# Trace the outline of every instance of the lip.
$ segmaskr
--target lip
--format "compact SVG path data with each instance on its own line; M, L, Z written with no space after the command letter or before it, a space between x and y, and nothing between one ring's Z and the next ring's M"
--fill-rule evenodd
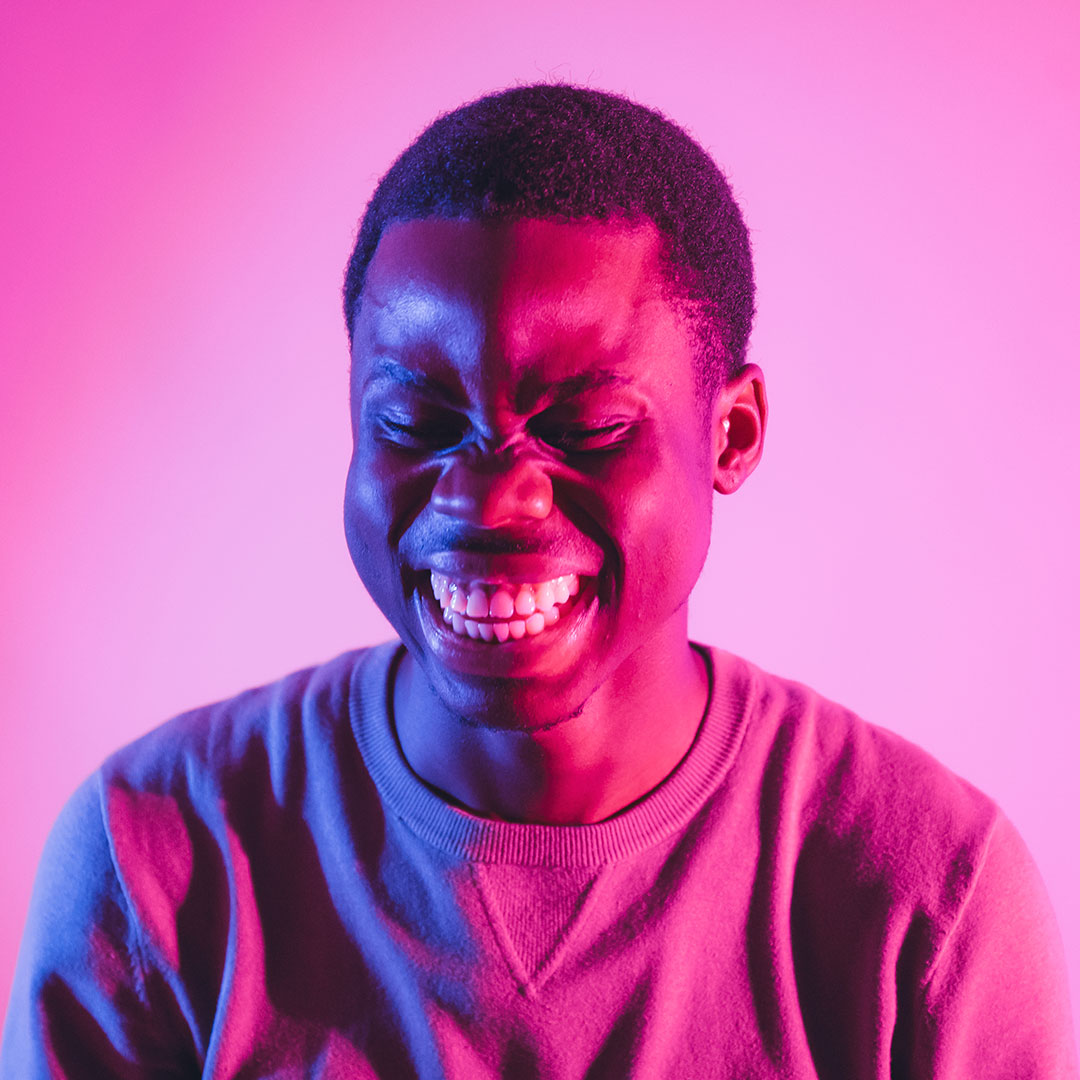
M588 622L597 616L598 601L595 577L580 575L581 588L570 611L556 623L535 636L495 644L457 634L445 623L442 611L432 593L429 583L420 584L412 594L422 633L435 660L461 674L492 677L515 677L553 673L561 666L560 661L575 652ZM476 580L496 581L501 579L491 577L490 560L486 560L483 574L476 574ZM506 580L507 584L546 580L545 576L531 577L527 575L518 581ZM553 564L545 559L543 573L547 574ZM433 567L443 574L447 571ZM452 572L460 573L460 566Z
M583 566L580 562L538 555L477 555L461 552L437 553L417 566L418 571L438 572L455 581L468 582L478 581L493 584L521 585L549 581L568 574L576 574L581 578L596 578L599 568Z

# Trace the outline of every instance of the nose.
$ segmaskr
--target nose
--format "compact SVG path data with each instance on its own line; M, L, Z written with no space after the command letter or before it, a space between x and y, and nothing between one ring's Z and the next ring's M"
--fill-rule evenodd
M479 459L455 459L437 481L432 494L433 509L482 528L494 528L516 523L526 523L546 518L552 509L552 486L550 478L537 461L526 455L505 452Z

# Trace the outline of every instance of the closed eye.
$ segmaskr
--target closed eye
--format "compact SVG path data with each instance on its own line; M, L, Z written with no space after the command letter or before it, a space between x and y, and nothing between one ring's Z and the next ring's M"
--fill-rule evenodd
M535 426L534 434L550 446L565 453L597 453L615 449L628 438L635 425L630 421L613 421L595 426L547 423Z
M417 419L386 415L377 417L377 424L380 436L383 440L406 449L422 450L426 451L448 449L458 444L464 436L464 424L446 418L432 419Z

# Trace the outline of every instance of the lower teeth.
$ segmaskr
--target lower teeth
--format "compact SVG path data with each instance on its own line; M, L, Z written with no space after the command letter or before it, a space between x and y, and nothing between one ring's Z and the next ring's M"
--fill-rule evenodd
M443 609L443 618L457 635L496 644L538 635L558 621L560 617L560 608L554 607L545 613L538 611L527 617L503 621L483 621L469 619L447 607Z
M431 575L432 594L443 613L443 619L457 635L496 644L538 635L559 620L562 608L572 606L580 587L578 574L570 574L534 585L510 586L493 586L491 591L475 583L470 586L465 583L455 584L443 575L433 571Z

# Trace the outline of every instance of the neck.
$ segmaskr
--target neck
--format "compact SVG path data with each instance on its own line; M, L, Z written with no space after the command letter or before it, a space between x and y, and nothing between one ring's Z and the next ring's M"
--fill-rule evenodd
M403 754L416 775L445 797L480 815L515 821L551 824L586 824L606 819L645 796L674 770L693 742L709 698L708 672L704 659L687 641L683 624L680 640L640 650L593 692L577 713L539 731L475 725L447 710L409 654L405 655L394 679L393 717Z

